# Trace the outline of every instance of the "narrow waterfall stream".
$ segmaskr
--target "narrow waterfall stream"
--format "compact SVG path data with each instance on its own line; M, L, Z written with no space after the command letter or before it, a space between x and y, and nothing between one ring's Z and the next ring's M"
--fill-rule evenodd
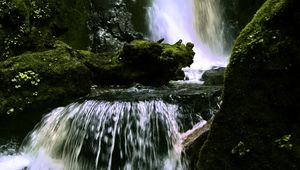
M195 45L194 49L195 53L194 62L189 68L185 68L184 70L189 80L200 80L202 71L209 69L214 66L225 66L227 63L227 51L224 49L225 43L223 32L222 16L219 4L219 0L153 0L152 5L149 9L148 13L149 21L149 28L151 35L151 39L156 41L162 38L168 43L174 43L181 39L184 42L191 42Z

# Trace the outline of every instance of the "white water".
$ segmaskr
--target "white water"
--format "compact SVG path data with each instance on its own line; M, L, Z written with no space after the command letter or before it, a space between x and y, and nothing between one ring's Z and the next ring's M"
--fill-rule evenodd
M189 79L198 80L203 72L198 70L207 70L214 66L225 66L227 63L227 54L223 47L225 42L223 34L222 19L219 4L219 0L152 0L152 4L148 11L149 21L149 29L151 33L151 39L155 41L164 38L166 43L174 43L181 39L185 42L191 42L195 45L194 49L195 53L194 61L190 68L186 68L185 71Z
M2 157L4 160L0 164L6 170L16 170L26 166L30 170L39 170L43 169L60 170L74 170L103 169L107 170L116 169L132 170L139 169L151 169L174 170L186 169L186 165L181 155L182 147L176 117L178 113L178 106L158 100L134 102L113 102L89 100L82 103L74 103L66 107L57 108L47 115L29 136L25 140L21 154L12 156Z

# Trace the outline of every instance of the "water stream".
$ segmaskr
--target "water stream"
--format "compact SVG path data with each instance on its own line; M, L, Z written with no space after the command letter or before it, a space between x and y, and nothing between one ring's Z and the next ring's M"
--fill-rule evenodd
M95 88L90 95L64 107L58 107L51 112L45 115L41 122L30 132L19 147L20 140L11 139L2 141L0 140L0 170L40 170L82 170L95 169L102 170L116 169L127 170L146 169L169 170L177 170L188 169L188 162L182 152L183 151L182 140L187 134L185 131L200 123L205 123L201 115L211 114L213 106L219 104L218 97L214 100L209 99L217 93L221 88L201 87L194 85L184 85L178 84L170 87L154 88L137 85L129 88ZM198 102L202 102L202 108L199 103L193 103L195 99Z
M17 167L23 166L33 170L45 169L66 170L109 169L164 169L168 170L179 169L185 169L185 163L181 155L182 145L181 147L180 135L176 118L179 113L176 105L166 103L160 100L129 102L116 101L114 102L91 100L87 100L81 103L74 103L64 107L57 108L45 116L41 122L29 136L25 139L20 154L3 163L10 164L12 160L19 160L13 164Z

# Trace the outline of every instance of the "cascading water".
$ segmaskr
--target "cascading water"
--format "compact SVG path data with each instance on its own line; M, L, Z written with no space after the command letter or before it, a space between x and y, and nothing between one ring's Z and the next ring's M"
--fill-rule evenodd
M224 49L225 41L223 37L222 17L221 16L219 4L219 0L153 0L152 4L148 11L149 21L149 28L152 40L157 40L164 38L167 43L174 43L181 39L185 42L193 42L195 46L194 50L196 53L193 63L190 68L185 68L186 75L189 79L198 80L201 78L201 70L205 70L209 69L213 66L225 66L227 63L227 53Z
M35 129L24 141L22 155L22 165L25 163L29 170L49 169L60 170L72 170L103 169L107 170L114 169L163 169L167 170L180 169L186 169L186 165L181 155L182 147L176 118L179 113L177 105L169 104L159 100L128 102L113 101L115 102L88 100L81 103L73 103L66 107L58 108L49 113Z

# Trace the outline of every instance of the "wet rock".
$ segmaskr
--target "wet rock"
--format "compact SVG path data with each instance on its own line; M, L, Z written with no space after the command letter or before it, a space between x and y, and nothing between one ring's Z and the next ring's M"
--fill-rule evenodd
M200 122L193 127L194 128L188 131L183 134L182 135L183 144L184 148L184 153L187 157L189 161L190 169L195 169L196 167L196 163L197 163L200 150L206 140L208 136L209 131L212 121L212 119L208 120L210 121Z
M134 7L136 8L134 10L140 11L137 9L143 9L142 7L138 7L134 4L138 2L126 1L127 2L119 1L111 1L104 0L106 1L92 1L92 14L89 22L89 26L91 30L92 35L91 36L92 40L91 45L91 50L94 52L110 52L122 47L126 42L128 43L136 39L143 39L144 35L136 30L133 24L133 18L137 16L133 16L133 10L129 10ZM141 14L136 15L140 17L145 15L147 13L141 13ZM138 23L144 23L145 18Z
M200 157L197 164L197 169L205 170L218 169L229 169L234 170L247 169L299 169L300 165L299 143L300 135L299 121L300 121L299 111L300 85L298 79L300 78L296 71L300 66L299 32L300 26L300 13L298 9L300 5L298 0L268 0L256 14L252 21L244 28L235 43L229 64L226 69L223 98L223 102L220 110L215 116L207 139L200 152Z
M201 81L204 81L204 85L222 85L224 82L224 76L225 68L223 67L215 67L211 69L204 72L202 76Z

